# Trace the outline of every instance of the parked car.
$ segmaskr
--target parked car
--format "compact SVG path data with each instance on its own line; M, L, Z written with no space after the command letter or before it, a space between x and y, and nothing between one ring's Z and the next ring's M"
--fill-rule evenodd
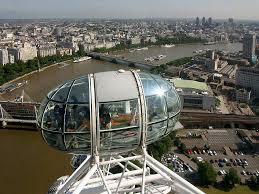
M200 162L204 161L203 160L203 158L201 157L197 157L197 160Z
M244 170L242 171L241 172L242 175L247 176L246 172Z
M247 176L248 175L252 175L252 172L248 171L246 171Z

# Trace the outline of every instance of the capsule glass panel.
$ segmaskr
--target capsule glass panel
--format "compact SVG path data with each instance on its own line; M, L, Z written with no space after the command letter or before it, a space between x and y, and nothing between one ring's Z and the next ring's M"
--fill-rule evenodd
M70 88L72 84L72 81L69 82L60 87L53 96L52 99L55 101L62 102L66 102Z
M84 78L79 79L74 82L72 87L67 101L69 102L67 103L89 103L89 85L88 78L86 77L82 77Z
M42 134L42 135L46 143L50 146L62 151L65 151L66 150L65 147L62 134L60 133L56 133L45 131L43 129Z
M38 110L37 111L37 121L41 127L41 122L44 111L46 106L48 102L48 99L45 97L42 102Z
M64 104L54 102L50 101L49 102L45 108L45 110L42 121L42 128L47 130L50 131L57 131L62 132L63 126L64 105Z
M157 122L158 121L167 119L167 110L165 98L162 94L162 96L158 95L154 95L156 96L152 96L146 97L147 110L147 114L148 122L149 123Z
M147 115L148 126L147 133L147 138L146 136L147 143L151 143L156 141L162 138L166 134L167 128L167 122L168 117L167 102L166 94L171 88L167 81L162 78L159 76L149 74L145 73L140 73L139 75L144 89L145 99L146 99Z
M156 141L162 137L166 132L167 128L167 120L164 121L148 125L147 134L147 143L152 143Z
M139 129L137 126L137 128L133 128L121 129L109 131L104 131L100 133L100 150L103 151L107 151L111 150L111 154L113 152L119 151L117 152L126 151L136 149L138 146L140 136Z
M99 115L100 137L100 150L107 150L123 148L129 149L137 146L140 138L139 127L139 104L137 99L129 100L117 102L103 103L99 103Z
M68 104L66 109L65 120L65 132L73 132L71 133L78 132L89 132L90 134L90 114L89 105L75 104Z
M91 140L90 135L82 134L66 134L65 137L65 145L67 150L75 151L75 152L84 150L85 151L89 151L91 147Z
M172 89L168 91L167 94L167 103L168 107L169 117L171 117L178 113L179 112L181 107L180 104L180 100L178 96L178 95L175 90Z
M57 149L64 151L76 153L85 153L85 150L89 152L91 145L90 117L89 100L89 86L88 75L65 83L57 87L51 91L43 101L43 102L39 109L37 116L37 120L42 129L42 135L45 141L51 146Z
M163 93L163 92L154 78L149 74L143 73L139 73L140 78L143 86L145 96L160 95L164 94Z

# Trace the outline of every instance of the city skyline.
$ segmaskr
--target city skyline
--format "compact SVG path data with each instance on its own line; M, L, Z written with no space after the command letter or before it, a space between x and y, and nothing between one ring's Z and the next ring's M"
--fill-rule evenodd
M193 18L197 16L202 17L211 17L219 19L230 18L253 20L259 20L259 15L256 10L259 5L259 1L254 0L250 0L250 2L249 10L245 9L248 5L244 0L228 0L227 2L223 0L214 1L198 0L192 1L194 0L162 0L158 2L154 0L143 0L139 1L135 0L128 1L110 0L103 0L99 1L89 0L79 0L75 1L61 0L47 0L43 1L33 0L27 0L23 1L15 0L0 0L1 5L0 10L0 19L25 19L70 18L110 18L108 19L117 18Z

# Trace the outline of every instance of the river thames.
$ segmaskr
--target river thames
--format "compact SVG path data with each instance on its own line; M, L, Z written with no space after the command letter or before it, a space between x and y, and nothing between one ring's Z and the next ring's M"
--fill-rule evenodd
M48 188L58 177L72 173L69 164L71 156L61 152L54 150L46 145L43 141L39 132L20 131L12 130L1 130L0 141L0 148L2 155L0 162L1 170L0 182L1 182L1 193L21 194L44 194L47 192ZM59 65L47 68L43 71L32 74L16 81L17 82L21 82L27 80L28 84L7 94L2 95L0 99L11 100L21 94L24 89L25 93L25 98L40 102L45 95L53 88L67 80L90 73L123 69L129 69L128 67L101 61L90 60L85 62L75 64L71 63L70 65L63 67ZM116 55L137 61L143 61L145 58L162 54L167 56L164 60L159 61L159 63L164 63L178 58L192 56L194 55L193 51L197 50L216 49L234 52L240 51L242 48L242 44L238 43L233 44L207 45L196 44L194 45L181 45L171 48L152 47L145 51L137 51L132 53L128 52L117 52Z

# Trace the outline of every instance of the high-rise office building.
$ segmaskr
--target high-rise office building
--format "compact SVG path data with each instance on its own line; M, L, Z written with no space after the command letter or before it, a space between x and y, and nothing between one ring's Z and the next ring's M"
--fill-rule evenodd
M200 20L198 16L196 19L196 26L199 26L200 24Z
M8 55L8 51L5 49L0 49L0 65L4 65L8 63L9 63Z
M232 18L230 18L228 19L229 23L233 24L234 23L234 19Z
M62 35L62 29L59 27L54 29L54 33L57 37L61 37Z
M257 68L241 67L237 70L236 75L236 85L245 88L250 89L252 90L252 94L257 96L258 98L259 96L259 69Z
M202 19L202 25L204 26L206 23L206 18L204 16Z
M251 61L253 61L253 60L255 57L256 39L256 35L254 34L245 34L243 40L243 57Z
M212 24L212 20L211 16L208 20L208 25L211 26Z

